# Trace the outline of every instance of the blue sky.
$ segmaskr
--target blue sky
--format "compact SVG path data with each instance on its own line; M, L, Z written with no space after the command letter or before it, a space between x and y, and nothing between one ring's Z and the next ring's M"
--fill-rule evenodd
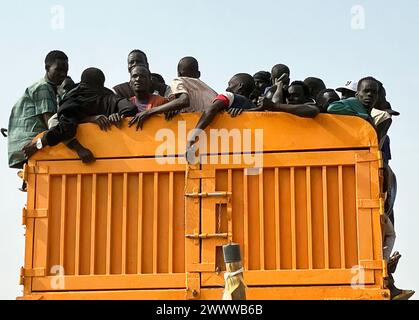
M398 192L395 209L397 238L395 248L403 254L396 276L397 284L401 287L419 290L419 258L418 253L419 235L416 231L419 221L415 200L419 197L417 183L419 175L416 165L419 161L418 139L419 135L415 121L419 116L415 101L419 71L419 1L407 0L401 2L373 0L355 1L344 0L300 1L266 0L254 1L242 0L216 1L212 0L144 1L78 1L50 0L28 1L16 0L2 3L0 14L0 39L2 49L0 53L0 127L6 127L11 108L27 87L43 76L43 60L47 52L53 49L65 50L70 59L70 75L77 81L85 67L95 66L104 69L109 87L127 80L126 59L128 52L137 47L147 53L152 71L160 73L169 81L176 76L176 66L179 59L187 55L195 56L200 62L202 79L218 91L225 89L231 76L239 72L255 73L260 70L269 70L275 63L286 63L291 69L291 78L295 80L313 76L322 77L328 87L335 88L350 80L369 75L375 76L385 84L389 101L402 115L395 120L390 131L393 157L392 166L398 177ZM7 168L7 140L0 139L0 169L2 180L0 187L0 214L2 221L0 225L0 299L12 299L21 294L18 284L19 269L23 262L23 229L20 225L25 196L17 191L19 181L15 171ZM365 13L365 28L355 30L350 25L355 21L351 9L356 5L361 5ZM64 8L64 29L52 29L51 24L55 16L50 11L56 4Z

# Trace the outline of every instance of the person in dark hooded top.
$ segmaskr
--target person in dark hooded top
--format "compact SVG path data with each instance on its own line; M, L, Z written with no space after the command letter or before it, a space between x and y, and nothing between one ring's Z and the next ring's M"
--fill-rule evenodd
M65 142L69 148L75 150L83 162L87 163L96 160L90 150L84 148L75 138L78 124L90 122L97 124L102 130L106 131L110 128L112 124L118 125L119 123L113 121L115 114L125 117L135 115L137 110L127 99L118 97L109 89L104 86L105 80L105 76L101 70L96 68L88 68L82 74L80 83L76 87L66 94L65 98L62 100L58 109L58 124L54 127L50 129L40 138L26 145L22 150L28 159L39 150L46 146L55 146L61 142Z

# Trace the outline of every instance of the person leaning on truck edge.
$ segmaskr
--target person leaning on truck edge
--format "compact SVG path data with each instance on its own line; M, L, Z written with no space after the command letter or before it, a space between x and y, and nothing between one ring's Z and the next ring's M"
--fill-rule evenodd
M340 99L339 95L337 94L335 90L328 88L330 89L325 89L319 92L315 100L316 100L316 104L320 110L321 113L327 113L327 109L330 104L334 102L339 101Z
M191 148L195 143L201 131L205 129L214 119L217 114L223 111L227 111L233 117L240 115L242 111L256 109L256 105L250 100L250 95L254 92L255 86L254 78L250 74L240 73L233 76L230 80L226 92L217 95L214 100L203 112L192 134L187 142L187 155Z
M377 131L379 144L382 140L386 136L388 128L387 123L383 122L381 125L376 126L371 115L374 107L378 101L380 85L378 80L372 77L366 77L359 80L355 97L349 98L334 102L327 107L327 112L332 114L351 115L358 116L369 122Z
M102 130L107 131L111 126L112 122L107 118L113 114L118 113L123 116L131 116L135 115L137 108L131 104L128 100L117 96L109 89L104 86L105 80L105 76L101 70L96 68L89 68L82 72L80 84L68 93L60 105L58 112L58 125L50 129L40 138L25 145L23 151L28 159L39 150L46 146L54 146L61 142L70 141L74 138L79 124L89 122L97 124ZM94 161L93 156L89 150L80 145L76 151L81 158L86 162L90 162ZM73 145L68 147L73 149Z
M173 80L171 85L172 93L169 99L171 101L161 106L144 111L141 114L130 121L129 126L136 124L137 128L142 128L144 122L151 116L163 113L176 112L203 112L207 106L209 106L217 95L217 93L205 83L199 79L201 75L198 62L194 57L183 57L178 64L178 77Z
M140 117L142 112L159 106L164 104L168 102L168 99L156 94L150 94L152 84L151 75L149 70L144 66L139 65L133 68L130 73L131 75L130 85L135 95L128 100L137 108L137 113L133 119L131 119L131 122L137 122L137 118ZM122 116L116 113L109 117L112 122L117 124L119 128L122 118Z
M358 81L357 91L354 98L349 98L332 103L327 109L329 113L358 116L368 121L373 125L377 132L380 148L386 136L391 122L386 114L382 113L389 113L383 109L378 113L376 112L374 118L374 107L383 108L383 102L385 102L385 90L381 83L373 77L366 77ZM394 244L395 236L394 227L390 220L386 208L385 217L385 221L383 227L383 255L385 260L389 262L389 266L398 262L394 263L392 261L400 258L400 255L389 257ZM390 296L392 300L408 300L415 292L412 290L405 290L397 288L394 283L393 275L395 268L389 268L389 275L387 279L387 285L390 291ZM389 186L384 185L384 189L387 190Z
M34 139L37 135L48 129L48 121L57 111L57 88L64 80L67 76L69 67L68 62L68 57L64 52L55 50L48 53L45 59L45 76L39 81L26 89L24 94L13 107L10 115L8 127L8 159L10 168L23 168L23 165L27 162L27 158L22 151L23 146Z
M128 54L127 62L128 66L128 72L130 73L131 71L134 67L142 65L149 69L149 65L147 55L142 51L138 49L135 49ZM113 89L118 96L124 98L129 99L135 95L131 87L129 82L125 82L115 86L114 87Z
M273 111L290 113L301 117L314 118L320 111L313 100L310 97L309 88L301 81L294 81L288 87L286 84L289 80L288 75L284 74L280 79L277 79L275 85L269 89L265 96L259 100L258 105L259 110ZM285 93L287 97L283 97Z

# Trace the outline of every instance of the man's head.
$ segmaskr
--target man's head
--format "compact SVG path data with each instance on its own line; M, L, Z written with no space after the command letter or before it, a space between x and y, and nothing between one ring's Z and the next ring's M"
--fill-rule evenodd
M241 73L234 75L230 80L227 87L226 91L230 92L244 96L248 98L255 88L255 84L253 78L250 74L245 73Z
M189 57L189 56L181 59L178 64L178 76L181 77L187 77L199 79L201 75L200 71L199 70L199 66L198 61L193 57Z
M293 81L288 88L288 92L287 99L288 104L303 104L309 101L310 100L309 95L310 95L308 86L302 81Z
M146 55L143 51L136 49L129 53L127 61L128 63L128 71L131 72L131 69L137 66L142 65L146 66L147 69L149 69L149 65L148 60Z
M103 89L104 87L105 80L105 76L104 74L100 69L92 67L85 70L83 72L81 76L81 83L84 84L93 89Z
M58 86L62 83L67 76L69 67L68 64L68 57L64 52L55 50L48 53L45 59L45 64L46 76L49 81Z
M160 95L164 95L164 93L166 89L166 84L164 78L159 74L155 73L151 73L151 91L158 91Z
M151 75L149 69L144 66L137 66L132 69L130 73L131 77L130 82L131 87L135 94L149 93L150 92L151 84Z
M327 110L328 106L332 103L340 100L340 99L337 93L332 89L323 89L323 90L319 92L316 98L316 105L320 108L321 112L327 112Z
M253 77L256 89L262 94L265 92L266 88L272 85L271 79L271 75L269 72L265 71L260 71L256 73Z
M378 81L375 78L371 77L367 77L360 80L359 79L356 96L360 102L364 105L364 107L370 110L373 108L376 103L378 99L379 85Z
M274 83L275 83L275 79L280 79L283 74L287 74L288 75L288 79L286 84L285 82L284 85L289 85L290 70L289 67L283 64L278 64L274 66L273 67L271 71L271 82Z
M314 77L309 77L305 79L304 82L309 88L310 94L310 98L315 100L317 96L322 90L326 89L326 87L322 79L321 79Z
M352 80L348 80L345 85L336 89L336 91L340 92L341 94L341 99L344 100L353 97L355 97L356 91L357 93L358 82Z

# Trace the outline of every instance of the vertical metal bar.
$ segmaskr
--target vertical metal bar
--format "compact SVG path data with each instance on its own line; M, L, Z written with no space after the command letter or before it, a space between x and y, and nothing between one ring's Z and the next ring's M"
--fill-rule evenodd
M49 250L51 243L51 226L48 218L47 223L46 242L45 246L46 248L46 256L45 265L47 269L51 267ZM46 198L48 211L51 207L51 175L47 175L47 196Z
M125 275L126 273L126 256L127 244L126 246L127 238L127 205L128 199L127 201L128 194L127 196L128 188L128 174L124 172L123 179L123 199L122 216L123 214L122 221L122 265L121 263L122 269L122 274Z
M373 244L372 248L374 260L378 260L383 259L382 242L381 219L380 213L380 209L376 208L371 211L372 234ZM379 162L381 161L374 161L370 163L370 189L371 195L377 195L380 199L380 193ZM374 270L375 283L381 286L383 285L383 270ZM377 153L379 151L372 148L371 148L371 152Z
M338 166L338 178L339 194L338 199L339 197L339 206L340 228L340 241L341 261L341 269L345 269L346 265L345 256L345 239L344 218L343 197L343 170L342 166Z
M355 166L356 186L357 214L356 212L357 222L358 254L358 261L374 259L374 249L373 220L372 215L374 211L370 208L365 208L361 206L359 201L363 199L370 199L372 195L371 192L371 180L374 179L371 175L371 162L359 162L358 159ZM370 281L366 278L373 279L374 270L365 270L365 278L364 276L365 283ZM382 251L381 245L378 252ZM378 191L374 196L379 195ZM379 253L382 259L381 253ZM358 155L355 156L358 158ZM378 173L377 167L376 169Z
M244 265L245 270L249 270L249 246L248 233L249 233L248 222L248 177L246 173L246 169L244 169L243 172L243 199L244 221L244 255L243 259Z
M62 175L61 197L61 201L60 232L60 266L64 267L64 263L65 243L65 228L66 208L66 175Z
M325 269L329 269L329 246L328 225L328 214L327 193L327 167L323 165L322 170L322 182L323 190L322 188L323 198L323 206L324 228L324 243L325 263Z
M25 250L24 265L25 269L29 269L33 268L34 259L35 259L34 255L35 223L34 219L27 219L26 223L25 242ZM27 181L28 185L27 202L27 209L29 210L35 208L35 194L37 189L36 184L36 179L35 174L28 174ZM32 277L23 277L23 292L26 297L32 294ZM32 161L26 166L33 167Z
M95 241L96 219L96 211L97 189L97 175L93 173L92 182L92 208L91 213L92 211L91 218L91 233L90 231L91 236L90 240L91 244L90 259L90 273L91 275L95 274Z
M232 215L232 211L229 211L227 205L227 215L228 231L226 231L232 235L233 233L233 226ZM232 192L232 171L230 168L228 171L228 192ZM232 237L227 240L231 241L233 240ZM232 199L229 200L232 201ZM231 206L231 203L230 204Z
M173 273L173 249L174 251L173 243L174 239L173 238L173 228L174 228L173 224L174 216L174 173L170 171L169 176L169 200L168 198L169 204L168 202L169 210L169 243L168 270L169 273Z
M291 229L292 251L292 269L295 270L297 269L297 265L296 258L297 254L296 243L296 210L295 189L295 168L291 166L290 171L290 184L291 206Z
M158 259L158 174L156 171L154 174L154 195L153 216L153 273L157 275Z
M264 230L264 197L263 182L264 178L263 171L261 171L259 175L259 223L260 231L259 229L260 239L260 268L261 270L265 270L265 256L264 243L265 239Z
M307 195L307 218L308 240L308 254L309 270L313 269L313 248L312 227L312 214L311 205L312 207L311 200L311 169L310 167L306 167L306 185L307 191L306 189Z
M112 175L110 172L108 175L108 181L107 208L107 221L106 242L106 275L109 275L111 270L111 225L112 203Z
M275 243L276 253L276 269L279 270L281 269L280 258L280 220L279 199L280 199L279 192L280 192L279 185L279 168L275 168L275 197L274 195L275 203L275 235L276 239Z
M141 274L142 272L142 231L143 209L143 204L142 206L143 200L143 173L139 173L138 197L138 225L137 230L138 228L137 237L137 246L138 244L137 251L137 274Z
M80 240L81 208L81 183L82 177L79 173L79 175L77 175L77 180L76 211L76 221L75 242L75 275L79 275L80 263Z

